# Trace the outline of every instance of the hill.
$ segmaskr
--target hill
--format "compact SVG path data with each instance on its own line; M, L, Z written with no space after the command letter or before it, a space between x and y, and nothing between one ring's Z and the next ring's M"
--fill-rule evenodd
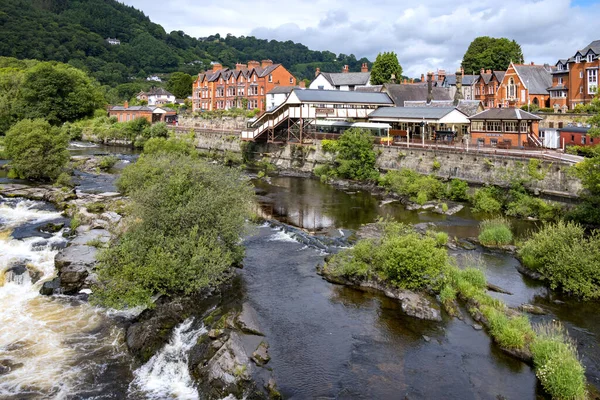
M320 67L322 71L337 72L345 65L349 65L351 70L358 71L363 62L369 62L366 58L358 59L353 55L335 54L328 51L314 51L299 43L263 40L252 37L220 36L216 35L205 38L194 38L181 31L166 32L162 26L154 23L141 11L113 0L2 0L0 4L0 55L22 59L53 60L67 63L87 72L102 84L114 87L148 75L181 71L193 75L204 69L208 69L213 61L232 67L238 62L250 60L272 59L275 63L282 63L299 79L312 78L316 67ZM121 45L109 45L106 38L118 38Z

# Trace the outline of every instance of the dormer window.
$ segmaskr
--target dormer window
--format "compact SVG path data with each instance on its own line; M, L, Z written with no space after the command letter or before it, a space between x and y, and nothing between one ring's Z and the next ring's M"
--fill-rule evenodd
M593 60L593 54L588 54L587 57L587 62L592 62Z
M256 75L253 76L253 81L256 82Z
M581 57L582 56L578 55L577 54L575 62L578 63L582 62L581 61Z
M557 68L558 68L559 71L562 71L563 69L563 65L562 64L558 64Z
M221 83L223 83L223 79L221 77L219 80L219 83L223 84Z

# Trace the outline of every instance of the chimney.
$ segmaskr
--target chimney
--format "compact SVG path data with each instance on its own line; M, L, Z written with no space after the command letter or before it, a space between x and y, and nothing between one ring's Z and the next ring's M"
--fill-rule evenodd
M433 85L433 72L428 72L427 77L427 89L428 93L427 98L427 104L431 103L431 102L433 99L433 91L432 93Z
M486 72L486 74L491 74L492 72L492 70L491 69L487 69Z
M535 65L533 61L529 64L532 66Z
M425 82L425 75L423 74L421 74L421 80L420 78L421 82Z
M462 67L461 66L460 71L463 78L464 78L464 68Z
M460 70L456 70L456 90L454 98L454 103L453 101L454 106L458 106L459 102L463 99L462 86L462 81L463 77Z
M319 67L317 67L315 71L315 77L317 77L320 73L321 71Z
M445 70L438 70L438 79L441 83L444 80L446 75Z
M306 87L305 81L300 81L299 83L299 87L303 89L307 88Z
M485 72L485 70L486 69L482 68L481 67L480 74L484 74Z
M407 84L407 80L408 79L404 78L403 83L406 84Z
M129 104L128 101L125 101L123 105L123 106L125 109L129 108Z
M266 59L267 60L262 60L261 63L261 67L264 68L268 67L269 66L273 65L273 61L272 60Z
M349 67L348 65L344 65L343 70L342 68L342 73L348 73L349 71Z
M361 67L361 72L369 72L368 65L367 63L363 63Z
M246 68L246 64L236 63L236 70L239 71Z
M413 84L414 84L414 78L411 78L410 83Z
M215 72L221 69L222 69L222 65L219 63L214 63L212 69L213 72Z
M250 61L248 61L248 69L251 69L260 67L260 63L256 61L252 60Z

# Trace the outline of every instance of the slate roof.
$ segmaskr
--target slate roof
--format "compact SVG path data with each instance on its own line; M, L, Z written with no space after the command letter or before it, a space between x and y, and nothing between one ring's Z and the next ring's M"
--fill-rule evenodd
M529 94L548 94L547 88L552 86L552 77L551 70L547 69L547 67L540 65L514 65L515 69L522 81L529 90Z
M260 67L249 68L244 68L240 70L232 70L228 68L220 69L216 71L208 71L204 73L198 74L198 80L202 81L205 76L209 82L213 82L218 80L221 76L225 80L230 79L233 74L236 80L242 75L246 78L250 77L254 71L258 77L264 77L268 75L282 64L273 64L264 68Z
M355 87L355 91L362 92L381 92L383 87L383 85L375 85L373 86L360 86L356 88Z
M587 134L590 129L590 127L589 127L567 126L556 130L558 130L560 132L565 132L582 133Z
M555 90L568 90L568 88L563 85L559 85L555 87L550 87L549 86L548 91Z
M361 85L363 86L369 83L371 74L370 72L357 72L339 73L335 73L321 72L320 74L324 76L333 86L352 85L357 86Z
M428 92L427 83L422 84L385 84L382 90L388 94L396 106L403 107L406 100L407 101L420 101L427 100ZM432 87L433 100L454 100L450 93L450 88L444 87Z
M126 107L119 105L115 105L117 106L111 106L108 111L140 111L153 112L157 109L161 109L166 111L169 112L174 112L176 111L166 107L148 106L131 106L127 108L124 108Z
M384 107L376 110L369 115L369 119L378 118L392 118L433 119L438 119L442 118L456 109L453 107Z
M444 107L446 108L451 107L455 107L453 100L435 100L428 104L427 105L426 99L422 101L405 101L404 107ZM467 100L461 99L456 107L460 111L469 116L475 115L478 111L479 107L481 103L479 100Z
M295 90L294 93L301 102L326 103L345 103L390 105L394 103L386 93L369 93L353 91L325 90L311 89L306 89L302 90Z
M590 50L591 50L596 54L600 54L600 40L595 40L589 44L584 48L578 51L581 55L585 56L588 52Z
M538 116L517 108L492 108L482 112L469 117L470 120L541 120L542 118Z
M291 93L294 89L302 89L298 86L276 86L268 92L266 93L269 94L287 94Z
M494 71L493 73L499 83L501 83L503 80L506 73L505 71Z
M144 92L149 96L162 95L170 96L172 96L174 95L164 89L159 87L160 88L153 87L148 92Z
M479 76L477 75L464 75L462 81L462 85L465 86L470 86L477 82ZM449 74L451 75L446 75L445 79L444 86L456 86L456 75L454 74Z

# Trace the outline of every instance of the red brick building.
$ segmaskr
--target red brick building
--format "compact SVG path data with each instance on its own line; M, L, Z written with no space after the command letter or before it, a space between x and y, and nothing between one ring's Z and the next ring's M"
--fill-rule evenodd
M537 147L542 145L538 138L540 117L514 107L507 108L491 108L468 118L471 122L470 131L470 141L472 145L476 145L508 148L512 147L529 146Z
M241 108L266 110L266 104L265 95L275 87L284 86L296 86L296 79L282 64L275 64L270 60L264 60L260 62L250 61L246 64L236 64L235 70L223 68L221 64L214 64L212 71L200 73L193 83L193 90L192 97L193 111L208 111L220 109Z
M480 101L486 109L497 107L502 104L498 102L498 95L503 80L506 73L505 71L494 71L481 69L480 73L474 85L474 98Z
M597 93L598 83L598 72L600 65L600 39L592 42L583 49L577 51L574 56L568 59L561 59L556 63L556 67L552 74L552 84L549 90L551 95L550 104L556 111L565 111L568 109L572 109L579 104L589 104Z
M527 65L523 65L511 63L503 77L500 87L496 94L495 104L498 106L507 107L511 104L518 108L529 105L535 105L541 108L550 107L550 95L548 88L552 86L552 74L553 68L547 65L536 65L532 63Z
M165 107L147 106L133 106L129 107L128 102L125 102L123 106L110 106L108 110L109 116L117 118L118 122L126 122L141 118L145 118L151 123L164 122L169 123L173 123L176 121L177 115L176 111Z
M577 126L567 126L558 130L560 135L560 147L573 146L594 146L600 144L600 138L593 138L588 136L589 127Z

